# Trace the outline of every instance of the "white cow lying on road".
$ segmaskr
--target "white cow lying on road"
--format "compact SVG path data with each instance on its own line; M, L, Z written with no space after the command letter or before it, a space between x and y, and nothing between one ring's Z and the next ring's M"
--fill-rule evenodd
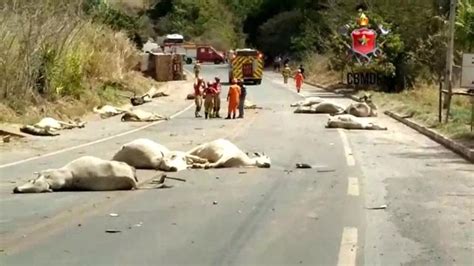
M308 97L304 99L304 100L293 103L289 106L293 107L310 106L324 102L324 99L323 99L319 97Z
M137 179L134 168L123 162L109 161L90 156L83 156L67 164L63 167L56 169L51 169L40 171L36 179L29 181L25 184L14 188L13 193L36 193L57 191L64 190L80 190L99 191L122 190L128 190L137 188Z
M121 114L125 113L127 111L131 111L129 110L120 108L109 105L104 105L102 106L94 107L93 112L98 114L102 117L100 118L107 118Z
M31 125L25 125L19 129L20 131L34 135L45 136L55 136L60 134L57 131L65 129L80 128L85 127L86 122L81 121L80 119L76 119L72 122L66 122L54 119L55 118L48 117L41 119L38 123Z
M366 121L360 118L358 118L352 115L346 114L344 115L339 115L331 117L329 119L327 123L326 128L338 128L351 129L374 130L387 130L387 128L386 127L382 127L378 125L371 122Z
M138 169L153 169L165 171L180 171L190 167L195 162L203 163L208 162L194 156L190 156L183 152L171 151L164 146L149 139L141 138L133 141L122 146L120 150L115 154L112 160L124 162Z
M123 116L122 115L121 121L126 122L151 122L163 120L170 120L167 117L156 114L141 110L136 109L134 110L126 111Z
M193 155L203 159L207 159L210 163L197 163L193 164L193 168L206 168L204 169L213 168L236 167L251 167L270 168L271 164L270 158L261 153L255 153L256 157L252 158L242 151L235 145L226 139L219 139L201 145L189 151L187 154Z
M319 113L332 114L336 114L344 112L344 108L341 106L337 104L330 102L320 102L322 103L312 105L310 106L300 106L293 112L296 113L312 113L310 114Z

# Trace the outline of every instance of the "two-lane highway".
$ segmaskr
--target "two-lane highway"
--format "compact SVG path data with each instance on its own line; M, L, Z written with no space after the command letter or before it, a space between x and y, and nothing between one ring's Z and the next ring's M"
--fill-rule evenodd
M249 99L264 108L259 110L246 110L246 118L241 120L196 119L191 108L171 120L127 135L0 169L0 239L0 264L5 265L347 265L454 264L463 265L473 261L469 248L472 241L472 222L468 198L448 197L448 193L472 193L472 165L406 128L385 118L380 118L389 128L387 132L353 131L325 129L327 115L296 115L289 104L302 98L291 90L291 85L283 85L279 76L268 72L261 86L248 86ZM173 149L186 150L200 143L222 137L228 138L245 151L256 152L263 151L273 159L271 169L243 169L187 170L172 175L187 178L185 183L170 181L172 188L114 192L67 192L30 195L13 195L7 181L18 176L30 176L34 171L63 165L73 159L86 154L108 159L126 142L142 137L152 139ZM202 72L207 80L217 75L226 80L227 68L223 65L205 65ZM342 103L351 102L336 95L305 87L303 96L318 95ZM139 180L145 180L157 174L149 171L139 171ZM296 169L295 164L300 162L315 165L314 169ZM437 211L449 212L449 218L433 217ZM388 205L387 210L366 210L384 204ZM226 113L225 90L223 96L221 115ZM455 220L452 228L443 227L450 219ZM430 161L432 167L420 162L420 157ZM109 229L121 231L117 233L105 233ZM419 151L419 158L412 157L414 151ZM459 209L452 208L454 202L459 204ZM109 213L117 213L119 217L111 217ZM443 152L439 157L432 152Z

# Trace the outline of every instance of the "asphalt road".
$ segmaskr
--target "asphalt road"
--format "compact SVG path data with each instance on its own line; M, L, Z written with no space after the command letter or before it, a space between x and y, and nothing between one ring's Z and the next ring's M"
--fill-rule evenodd
M267 72L261 86L248 86L249 99L264 108L260 110L247 110L245 120L213 120L195 119L193 109L188 109L169 121L116 137L124 128L112 128L104 141L85 146L92 133L85 134L80 131L54 141L62 149L68 144L81 146L43 157L50 150L28 155L29 148L17 147L10 152L5 148L1 149L0 183L0 265L473 265L474 221L473 209L474 167L461 158L408 128L383 116L376 118L377 122L387 126L389 131L350 131L324 128L328 115L294 114L289 105L303 96L318 95L346 105L350 100L306 86L301 96L292 91L292 84L285 86L278 75ZM108 159L126 142L143 137L152 139L173 149L187 150L200 143L222 137L228 138L245 151L263 151L273 159L271 169L242 169L188 170L171 175L186 178L187 182L167 181L173 188L112 192L64 192L28 195L11 195L12 188L30 177L35 170L62 166L73 159L86 154ZM219 75L226 81L227 67L210 65L202 68L207 79ZM151 171L139 171L139 180L145 183L159 173ZM295 164L301 162L314 165L314 169L296 169ZM387 208L379 210L369 209L383 205ZM105 233L110 229L121 231L116 233ZM34 155L40 157L25 160Z

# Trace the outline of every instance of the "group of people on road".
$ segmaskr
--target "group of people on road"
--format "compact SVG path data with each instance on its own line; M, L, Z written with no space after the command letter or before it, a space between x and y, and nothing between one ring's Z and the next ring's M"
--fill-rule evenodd
M204 111L205 119L217 118L221 118L219 112L220 110L222 85L219 77L215 77L214 82L205 82L203 78L198 76L194 85L194 92L196 109L195 110L195 117L198 118L202 117L200 113L202 108L202 103L204 98ZM237 114L237 108L239 111L238 118L244 118L244 104L247 93L246 87L244 85L242 80L233 79L227 95L228 109L228 114L226 119L235 119Z
M303 65L300 65L295 74L294 78L296 85L296 89L299 94L300 92L302 87L305 79L304 70L305 72ZM287 84L288 82L289 77L292 75L292 71L288 64L285 64L284 68L281 72L283 76L284 82L284 84Z
M282 72L281 71L282 66L289 64L290 59L287 56L284 60L280 57L282 56L276 56L274 60L274 71L278 72Z

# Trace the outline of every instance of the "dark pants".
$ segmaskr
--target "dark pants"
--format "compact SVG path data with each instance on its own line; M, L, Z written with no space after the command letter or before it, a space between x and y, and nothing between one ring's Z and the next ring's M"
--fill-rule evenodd
M239 103L239 117L243 118L244 116L244 110L245 96L244 98L240 98Z

